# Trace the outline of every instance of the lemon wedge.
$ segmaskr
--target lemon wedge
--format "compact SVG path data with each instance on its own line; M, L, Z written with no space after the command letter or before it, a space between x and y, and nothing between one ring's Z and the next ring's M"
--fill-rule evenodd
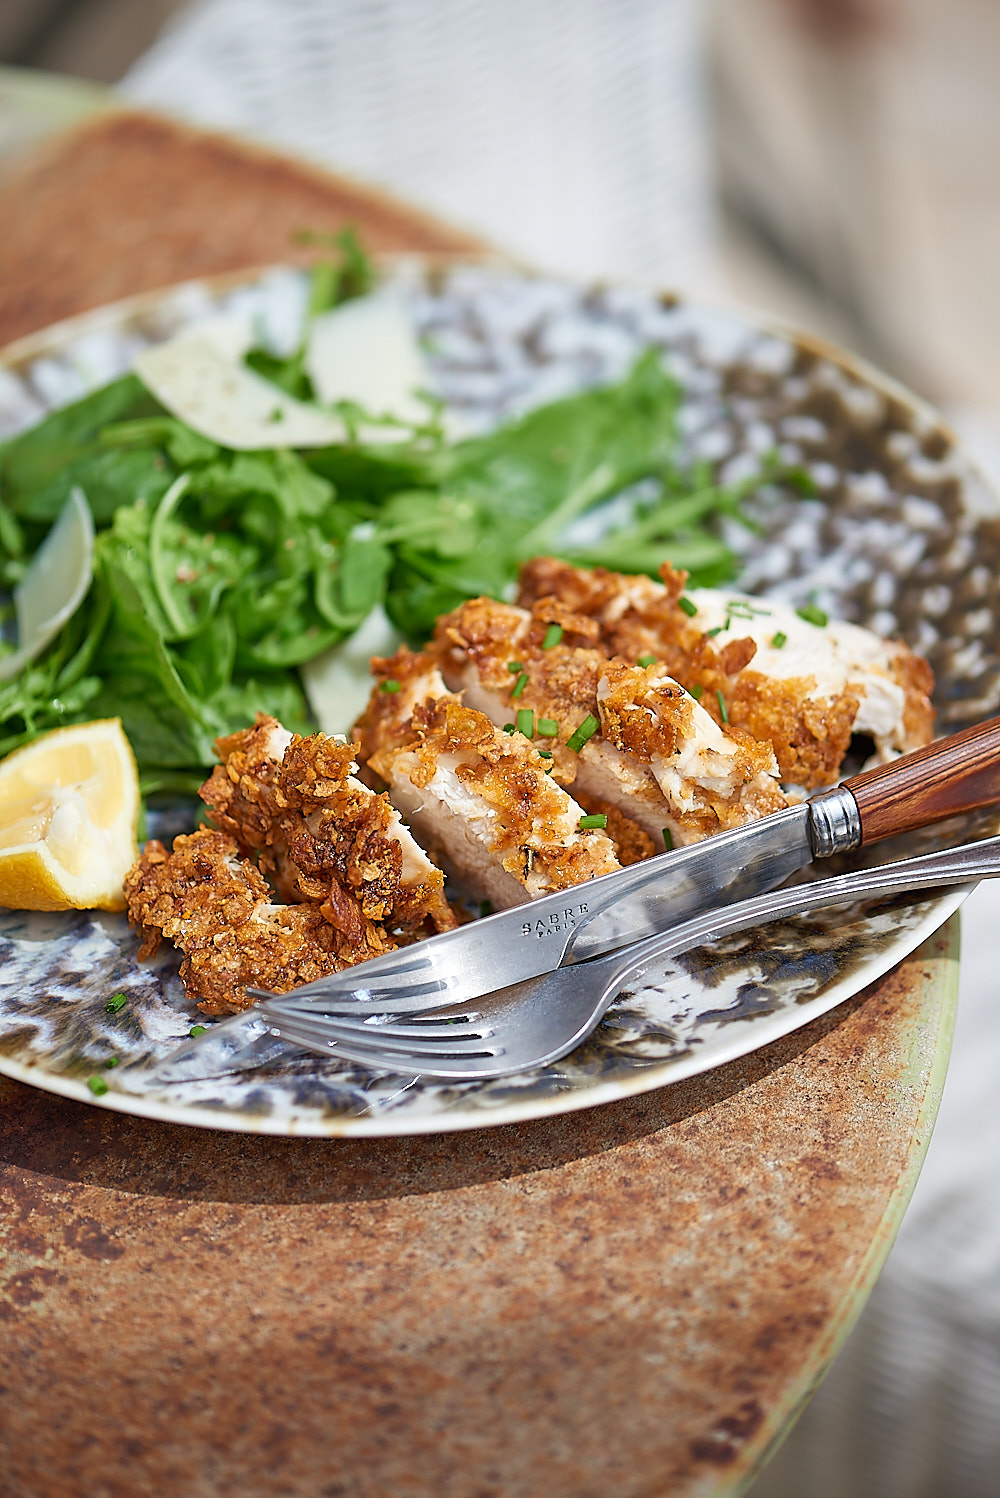
M122 880L137 855L136 832L139 804L136 761L118 718L53 730L0 761L0 907L49 911L71 909L124 910Z

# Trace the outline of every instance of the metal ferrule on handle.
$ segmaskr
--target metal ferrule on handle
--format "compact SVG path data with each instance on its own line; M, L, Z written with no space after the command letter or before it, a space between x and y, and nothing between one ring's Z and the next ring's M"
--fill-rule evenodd
M862 843L862 829L860 813L855 798L846 787L839 786L813 797L809 803L809 834L814 858L822 858L853 850Z

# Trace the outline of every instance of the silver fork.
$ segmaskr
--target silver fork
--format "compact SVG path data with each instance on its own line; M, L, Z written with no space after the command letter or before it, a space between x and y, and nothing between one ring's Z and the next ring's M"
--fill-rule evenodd
M655 963L722 936L822 908L931 887L968 884L1000 874L1000 836L976 843L771 892L689 919L671 930L600 958L561 967L541 977L520 982L468 1003L408 1016L405 1023L395 1022L375 1002L357 1001L348 1015L336 1004L326 1013L318 1003L297 1004L293 995L259 1002L256 1009L270 1025L271 1034L309 1049L362 1064L370 1069L464 1081L486 1080L543 1066L564 1057L592 1032L624 985Z

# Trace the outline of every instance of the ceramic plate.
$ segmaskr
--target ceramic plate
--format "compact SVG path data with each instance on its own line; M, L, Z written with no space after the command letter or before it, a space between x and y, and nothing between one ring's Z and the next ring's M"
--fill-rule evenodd
M748 474L773 449L811 472L818 494L808 500L765 489L751 504L760 534L735 526L726 538L743 559L738 587L800 605L812 600L830 613L903 638L932 662L941 732L994 714L1000 706L1000 667L993 627L1000 590L1000 508L932 410L870 368L813 340L736 313L709 309L637 289L583 287L481 264L436 271L400 270L401 284L428 354L437 390L470 430L584 386L621 377L641 348L659 347L683 386L682 443L688 457L708 459L727 481ZM460 1086L381 1075L280 1047L266 1067L165 1087L150 1082L151 1067L184 1040L198 1015L184 997L173 958L140 965L125 919L94 913L48 915L0 911L0 1072L57 1093L95 1103L86 1078L99 1073L110 1085L99 1105L176 1122L275 1134L380 1135L442 1131L545 1116L655 1088L718 1065L806 1023L886 972L942 923L963 898L953 891L944 896L789 922L694 951L619 997L596 1036L563 1062L507 1081ZM124 371L138 349L221 309L247 308L278 331L301 313L304 283L299 272L275 269L250 282L186 286L89 314L15 346L0 369L0 436ZM878 847L880 861L1000 829L992 814ZM128 1003L109 1015L107 997L120 991Z

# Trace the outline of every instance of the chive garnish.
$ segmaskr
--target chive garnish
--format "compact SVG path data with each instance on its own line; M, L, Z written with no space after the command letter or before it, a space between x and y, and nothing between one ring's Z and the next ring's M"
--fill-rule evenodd
M562 626L555 624L551 624L548 628L542 643L542 649L548 650L559 644L562 639L564 631Z
M107 1083L101 1076L95 1075L87 1078L87 1086L95 1096L100 1096L108 1092L109 1088Z
M599 829L605 829L607 826L607 814L590 814L581 817L578 824L580 830Z
M524 709L519 709L516 716L516 723L517 731L529 739L533 738L534 734L534 711L528 707Z
M772 648L780 649L787 643L787 635L781 631L777 631L770 641Z
M528 674L522 671L513 687L512 694L513 698L518 698L523 692L525 687L528 683L529 679Z
M123 992L118 992L111 997L106 1005L106 1012L111 1013L116 1013L127 1004L127 995Z
M695 701L700 702L703 695L704 688L699 684L697 684L690 689L690 694Z
M190 1038L196 1038L206 1032L208 1027L201 1025L195 1025L190 1028L189 1032Z
M574 732L567 742L567 748L575 752L579 753L586 743L597 731L599 727L599 720L589 713Z
M516 674L524 669L521 661L511 661L507 663L507 669L509 673Z
M689 617L693 617L698 611L697 605L688 596L682 595L678 599L678 605Z
M805 621L821 628L826 626L828 622L828 615L814 604L810 603L796 610L797 615Z
M547 760L552 760L552 751L541 749L537 751L540 757Z
M382 692L391 694L398 693L401 689L401 683L395 679L386 679L379 685Z
M516 726L513 722L509 722L503 725L503 732L506 734L511 734L515 732Z
M120 1059L118 1056L112 1056L105 1061L105 1069L113 1069L119 1065Z
M717 696L721 719L723 723L728 723L729 719L727 709L721 691L717 689L715 695Z
M715 627L704 632L704 638L713 638L728 627L728 619L726 623Z
M652 654L646 654L638 658L637 664L641 667L649 667L657 662L657 657Z
M662 835L666 851L671 851L674 846L672 833L669 827L662 828Z
M540 736L554 738L558 736L559 730L558 721L550 718L539 718L537 724L537 732Z

